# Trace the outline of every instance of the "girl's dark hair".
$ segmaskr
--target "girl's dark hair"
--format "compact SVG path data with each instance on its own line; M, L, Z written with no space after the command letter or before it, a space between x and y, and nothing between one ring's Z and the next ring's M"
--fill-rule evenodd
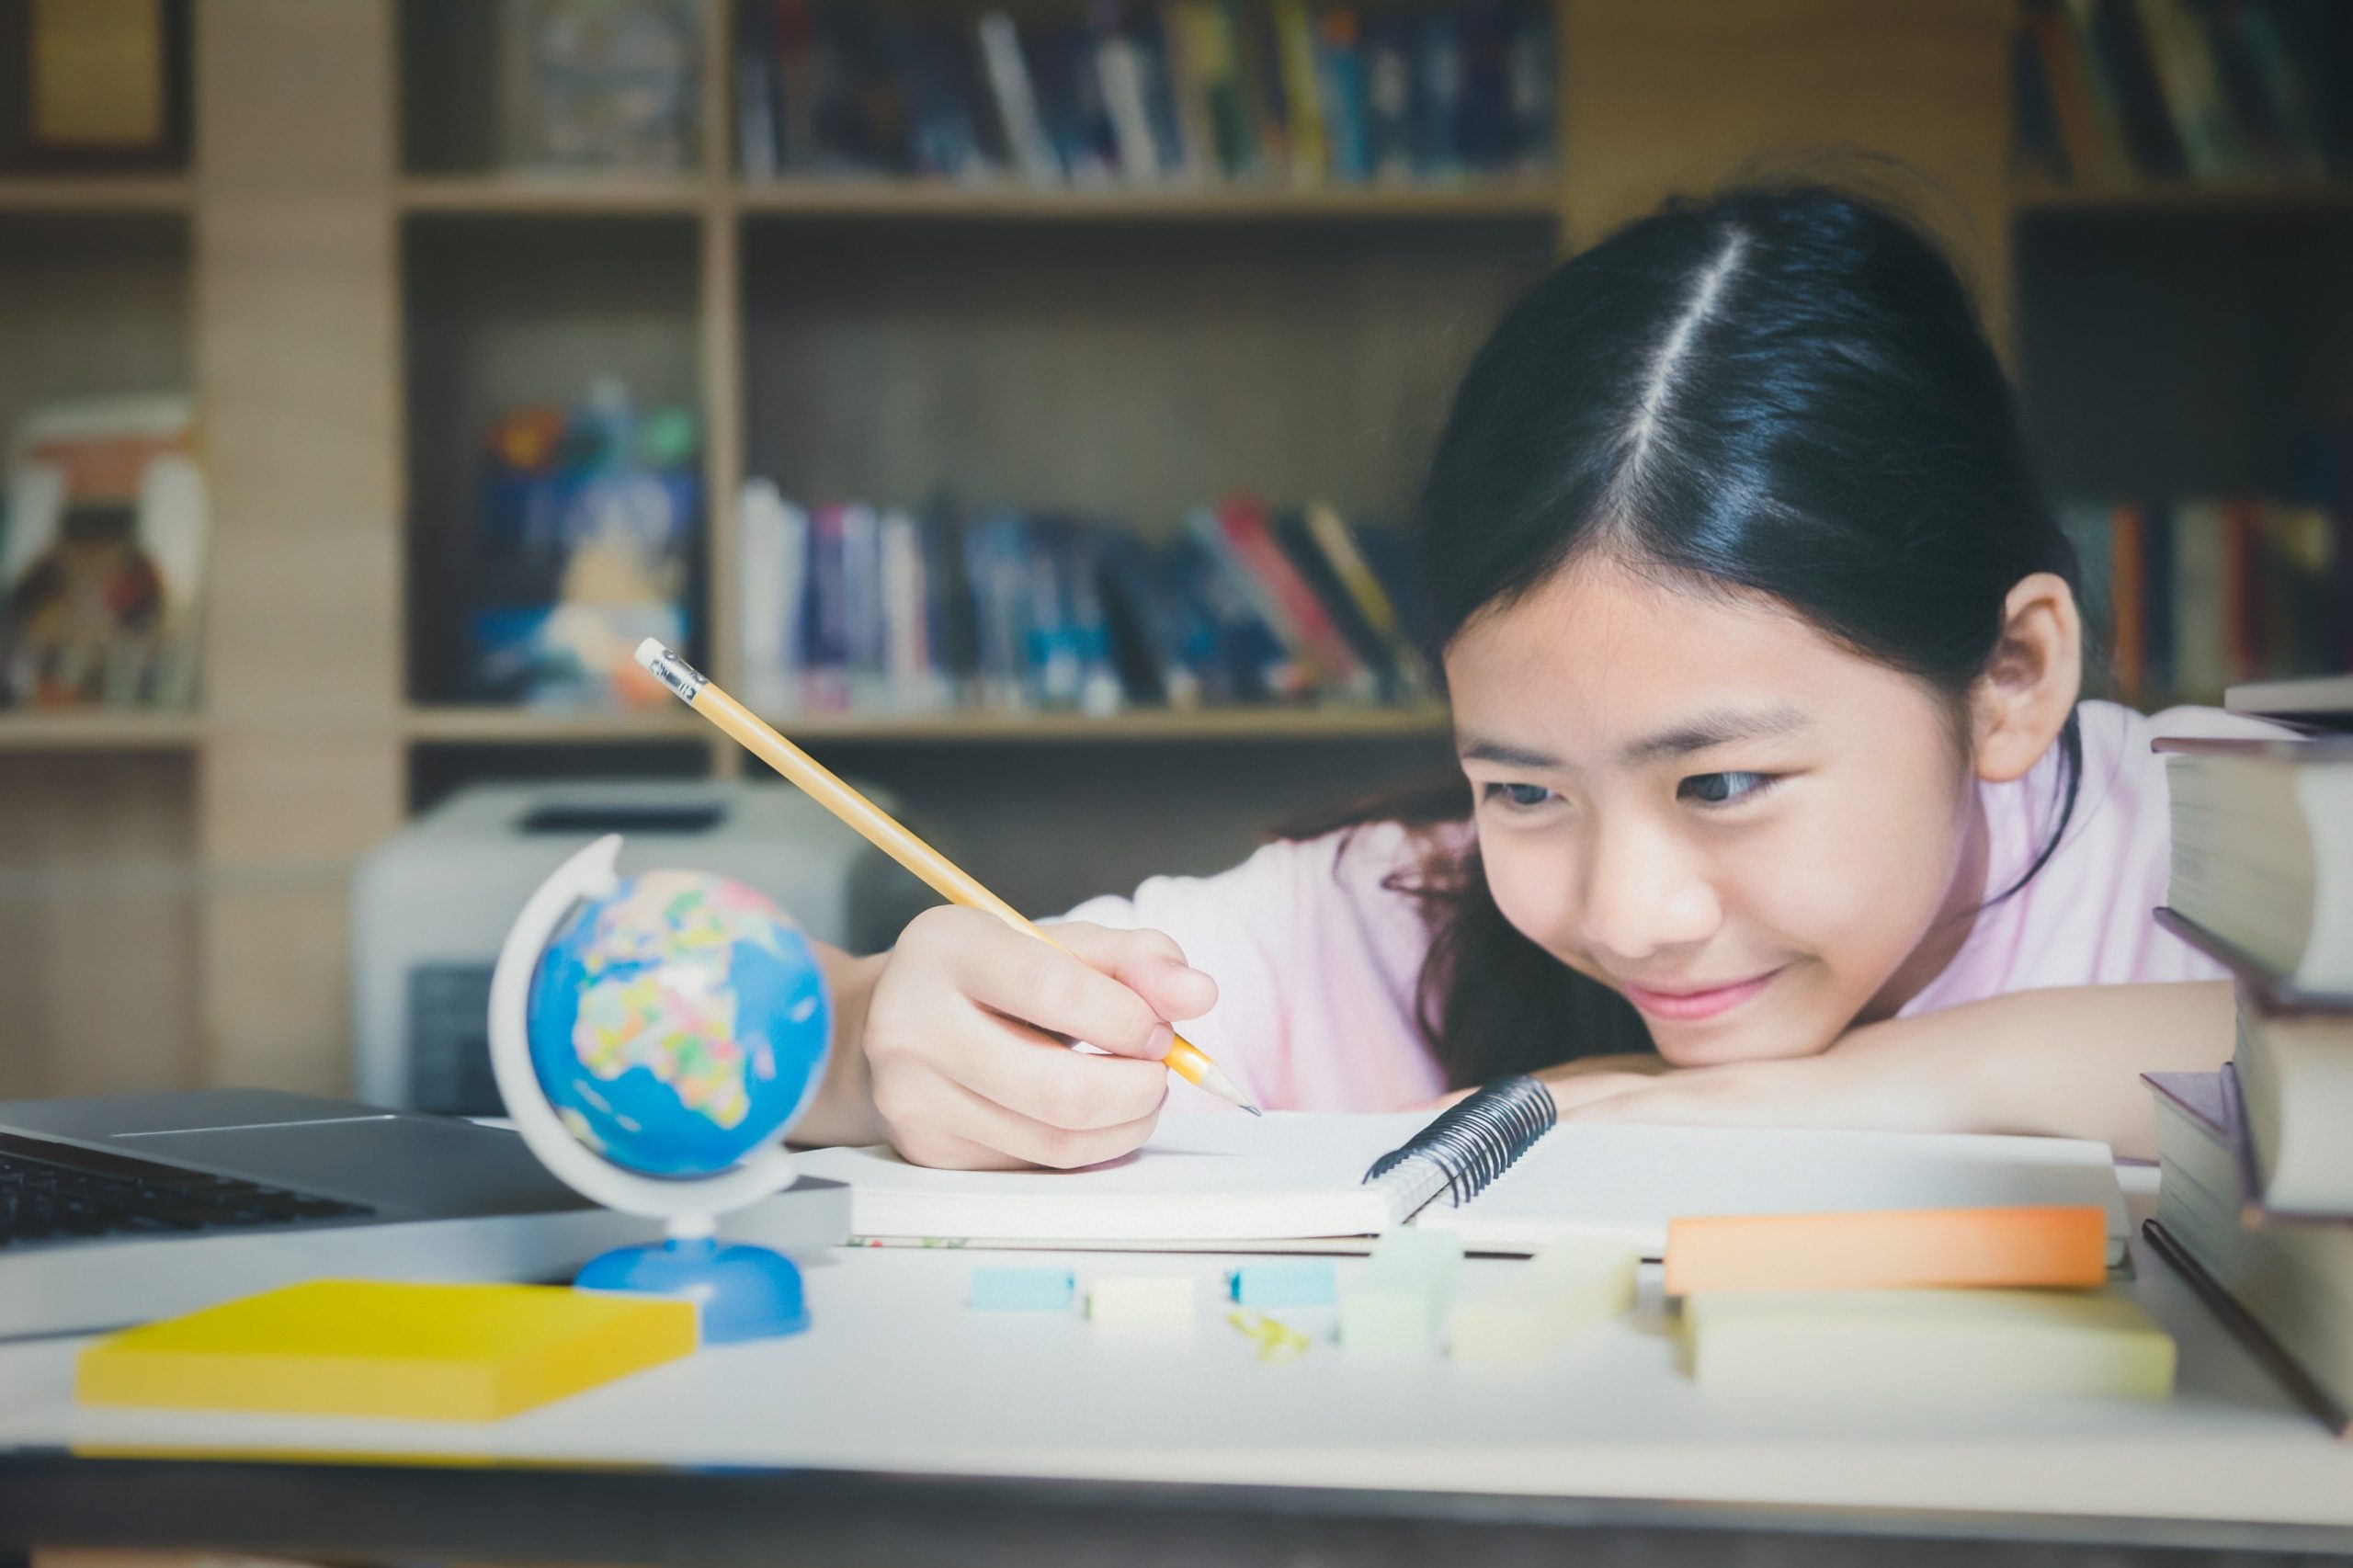
M1960 698L1996 655L2009 589L2036 572L2079 583L2076 557L2039 486L2008 383L1951 260L1921 226L1885 204L1822 183L1746 183L1707 199L1677 198L1559 267L1509 311L1469 366L1438 443L1418 506L1421 562L1437 653L1482 609L1513 603L1581 551L1597 549L1669 579L1768 594L1861 654ZM1476 850L1437 857L1392 882L1424 899L1434 938L1419 981L1421 1026L1456 1087L1582 1056L1651 1048L1639 1015L1615 992L1567 968L1513 927L1494 903ZM2073 814L2082 766L2080 729L2071 714L2061 738L2060 803L2050 835L2008 897L2048 860ZM1460 778L1356 816L1425 824L1464 817Z

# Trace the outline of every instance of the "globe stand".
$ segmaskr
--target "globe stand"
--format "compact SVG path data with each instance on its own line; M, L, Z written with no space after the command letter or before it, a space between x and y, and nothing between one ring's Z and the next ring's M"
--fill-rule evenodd
M665 1221L667 1240L616 1249L592 1259L574 1278L575 1288L685 1296L699 1304L703 1343L717 1344L801 1333L810 1324L800 1270L790 1259L767 1248L717 1240L715 1217L779 1192L796 1179L790 1154L775 1144L748 1153L731 1169L701 1178L654 1177L628 1170L589 1150L565 1127L540 1082L529 1048L528 1003L532 974L561 924L581 902L609 898L618 891L620 835L607 835L572 856L533 893L502 946L491 986L488 1024L492 1067L503 1101L529 1149L551 1172L584 1197L605 1207Z
M711 1344L787 1335L806 1330L810 1323L800 1270L790 1259L767 1248L742 1244L722 1244L711 1234L673 1235L665 1242L614 1249L593 1259L574 1277L574 1286L586 1290L635 1291L688 1298L700 1307L702 1340Z

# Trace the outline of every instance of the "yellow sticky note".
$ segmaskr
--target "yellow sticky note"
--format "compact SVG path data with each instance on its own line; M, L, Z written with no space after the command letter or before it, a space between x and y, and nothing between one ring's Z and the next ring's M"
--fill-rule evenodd
M1551 1356L1573 1339L1631 1307L1639 1250L1622 1242L1578 1239L1557 1244L1510 1271L1504 1281L1460 1300L1452 1316L1449 1350L1457 1360L1530 1363Z
M85 1349L77 1364L76 1394L83 1403L459 1421L494 1421L693 1352L699 1341L699 1309L684 1299L535 1286L323 1280L291 1286L116 1334Z
M1087 1317L1098 1324L1189 1329L1196 1314L1196 1281L1186 1276L1117 1276L1099 1278L1091 1285L1087 1296Z
M1683 1312L1694 1377L1707 1388L1825 1394L1988 1396L2068 1393L2163 1399L2172 1391L2176 1344L2142 1309L2125 1296L2075 1291L1932 1290L1703 1293L1688 1298Z

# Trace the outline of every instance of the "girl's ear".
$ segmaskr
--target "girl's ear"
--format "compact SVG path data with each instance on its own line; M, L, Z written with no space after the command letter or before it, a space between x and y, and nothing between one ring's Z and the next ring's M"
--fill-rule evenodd
M1986 782L2006 782L2024 776L2055 742L2080 695L2082 625L2074 593L2064 579L2053 574L2037 573L2021 579L2006 596L2002 632L1990 665L1971 688L1970 699L1976 773Z

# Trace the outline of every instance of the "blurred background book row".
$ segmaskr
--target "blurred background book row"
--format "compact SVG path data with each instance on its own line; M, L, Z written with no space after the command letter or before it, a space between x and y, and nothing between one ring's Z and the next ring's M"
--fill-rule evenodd
M2025 0L2014 39L2016 166L2060 182L2120 185L2138 177L2203 182L2340 177L2353 170L2353 11L2335 0Z
M1384 530L1354 527L1324 503L1272 510L1248 495L1188 509L1176 536L1155 543L1117 520L995 507L969 512L944 499L916 512L850 504L800 507L758 479L747 485L742 505L741 662L745 699L771 712L1074 711L1105 718L1124 710L1294 702L1408 706L1436 696L1415 644L1420 606L1403 541Z
M2083 570L2085 613L2094 635L2092 691L2135 704L2219 700L2225 687L2353 667L2353 425L2311 442L2313 484L2291 498L2245 495L2155 497L2065 506L2061 515Z
M1024 17L902 9L836 0L756 0L738 6L734 61L739 165L746 176L919 176L969 183L1016 179L1036 187L1235 183L1443 183L1547 170L1552 162L1554 43L1549 6L1538 0L1475 0L1461 6L1410 7L1176 0L1158 5L1103 0Z

